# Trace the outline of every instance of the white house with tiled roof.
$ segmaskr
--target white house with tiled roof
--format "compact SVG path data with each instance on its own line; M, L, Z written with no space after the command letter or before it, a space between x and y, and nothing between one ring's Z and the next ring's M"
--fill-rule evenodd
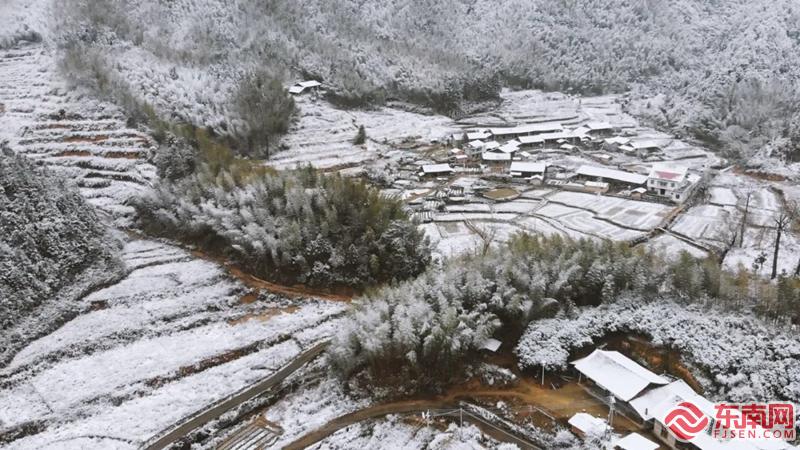
M658 196L667 198L677 203L681 203L687 199L695 180L688 176L688 170L686 167L670 164L660 163L654 165L648 177L647 188L650 193Z

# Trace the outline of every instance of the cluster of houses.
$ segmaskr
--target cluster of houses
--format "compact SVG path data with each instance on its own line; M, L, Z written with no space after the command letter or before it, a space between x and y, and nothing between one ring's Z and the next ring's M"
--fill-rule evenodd
M706 430L694 436L688 443L678 441L668 429L666 417L679 403L688 401L697 406L702 413L710 418L716 417L714 404L696 392L683 380L674 380L654 373L618 352L598 349L586 357L571 363L583 379L587 380L600 395L612 397L616 408L630 419L636 421L645 429L649 429L662 444L655 443L636 433L627 436L623 439L614 443L614 448L654 450L662 445L674 450L683 449L712 450L797 450L795 446L781 440L749 440L745 439L721 440L714 437ZM568 421L573 431L580 436L602 436L610 431L609 424L603 419L584 413L578 413Z
M680 204L687 200L701 179L700 175L691 173L684 167L664 162L635 166L630 170L600 166L585 165L574 171L555 165L533 161L535 152L570 152L587 143L597 144L609 151L619 151L638 156L646 162L649 156L661 152L663 144L656 140L634 141L627 137L615 136L618 130L606 122L589 122L575 129L567 130L559 123L547 122L508 127L469 131L460 136L454 134L451 142L461 142L463 147L450 150L447 163L422 165L420 175L424 177L446 177L457 171L472 169L479 165L481 172L529 182L555 185L563 189L597 193L611 192L636 198L645 198L667 200ZM590 155L601 163L609 163L612 158L608 154L595 152Z
M605 194L611 191L637 199L654 198L666 200L679 204L687 200L701 179L699 174L690 173L686 167L665 163L655 163L650 169L642 168L647 174L600 166L584 165L573 171L543 162L513 161L502 172L510 178L536 184L548 184L567 190ZM458 167L447 163L421 165L419 176L423 178L432 178L449 177L458 171Z

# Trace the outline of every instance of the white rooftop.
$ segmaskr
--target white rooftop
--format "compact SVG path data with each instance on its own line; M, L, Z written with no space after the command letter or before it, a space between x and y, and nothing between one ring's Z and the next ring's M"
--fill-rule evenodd
M505 128L493 128L488 131L493 135L497 136L520 135L536 133L554 132L563 130L561 123L539 123L537 124L529 124Z
M308 80L310 81L306 81L298 83L299 86L305 88L309 88L318 87L322 85L323 84L318 81L314 80Z
M484 131L476 131L474 132L468 132L467 135L467 139L470 141L477 140L481 140L489 138L491 135L488 133Z
M659 141L651 140L643 140L641 141L636 141L631 143L632 148L637 149L659 148L659 149L663 147L663 143Z
M608 130L613 129L613 127L610 123L606 122L594 121L593 121L586 123L584 126L590 130L593 131L604 130Z
M585 358L572 362L576 369L585 376L623 401L629 401L651 385L666 385L670 381L650 371L618 352L614 351L596 350Z
M553 140L578 138L584 135L584 134L577 130L572 131L561 131L549 133L545 133L532 136L522 136L518 138L521 144L530 144L543 143L549 140Z
M632 433L620 439L613 443L613 447L623 450L655 450L659 448L659 444L655 443L636 433Z
M423 165L422 168L423 173L427 174L434 173L442 173L453 172L453 170L449 164L444 163L442 164L433 164Z
M629 143L630 139L626 137L622 137L618 136L616 137L606 138L604 141L605 143L610 144L624 145Z
M654 164L650 173L649 178L679 183L682 183L686 176L688 171L687 167L664 163L657 164Z
M303 92L304 90L305 89L301 86L297 85L290 87L288 91L291 94L298 94Z
M711 402L695 392L691 387L682 380L676 380L665 386L661 386L650 390L630 402L631 407L645 420L655 419L663 424L666 416L676 405L684 401L689 401L698 407L702 413L711 418L715 417L715 405ZM744 439L718 440L706 433L700 433L693 438L691 443L701 450L784 450L797 448L783 441L777 440L748 440Z
M585 434L598 435L602 435L608 427L605 420L589 415L591 414L580 412L582 413L577 413L568 420L568 423Z
M643 175L633 173L615 169L586 165L582 165L576 173L583 176L597 177L606 179L610 179L632 184L643 184L647 182L648 177Z
M511 163L510 170L512 172L523 172L544 173L547 167L546 163L530 162L522 162L516 161Z
M511 161L512 157L510 153L498 152L483 152L482 155L482 159L488 161Z

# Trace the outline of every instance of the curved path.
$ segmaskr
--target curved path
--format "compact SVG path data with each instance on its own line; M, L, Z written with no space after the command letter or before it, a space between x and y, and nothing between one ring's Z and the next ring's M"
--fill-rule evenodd
M315 358L326 349L330 341L323 341L302 353L289 363L273 374L261 381L195 414L190 418L157 436L152 440L144 444L143 448L150 450L160 450L165 448L187 435L197 428L217 418L236 407L270 390L288 377L301 367Z
M285 446L283 450L297 450L306 448L325 439L339 430L351 425L368 420L379 418L392 414L401 414L435 412L439 410L447 410L444 415L459 417L475 425L486 434L499 441L515 444L522 449L540 449L536 445L503 429L487 420L464 409L458 410L457 404L449 400L410 400L372 406L339 417L330 421L324 426L305 435Z

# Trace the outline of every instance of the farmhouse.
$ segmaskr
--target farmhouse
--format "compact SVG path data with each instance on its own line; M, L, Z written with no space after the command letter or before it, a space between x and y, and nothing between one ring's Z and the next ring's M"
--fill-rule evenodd
M630 148L632 148L635 153L642 157L646 156L653 153L658 153L663 150L663 146L660 142L653 140L646 140L642 141L638 141L628 144Z
M545 163L523 162L516 161L511 163L510 170L510 175L513 177L530 178L534 176L540 176L543 178L546 172L547 165Z
M493 128L489 130L492 136L503 139L510 139L544 133L560 132L564 130L560 123L541 123L539 124L528 124L514 127L502 128Z
M688 169L685 167L669 164L662 163L654 165L648 177L648 181L647 185L648 191L655 195L669 199L677 203L681 203L686 200L699 179L699 177L688 175Z
M576 176L580 179L587 181L593 181L606 182L613 185L630 189L634 189L645 185L649 177L625 171L602 167L583 165L576 171Z
M588 129L587 133L593 137L599 137L612 135L614 131L614 127L610 123L606 122L601 122L593 121L585 124L584 127Z
M491 135L485 131L473 131L475 132L470 132L466 133L468 141L483 140L487 139L492 136Z
M500 152L491 152L487 151L482 154L482 160L487 163L495 165L508 163L511 161L512 157L510 153Z
M595 350L590 356L571 363L581 374L622 402L618 406L632 415L638 415L644 425L652 426L654 434L669 449L724 450L788 450L797 448L784 441L774 440L767 441L763 440L756 441L744 439L730 440L720 440L706 432L697 433L689 443L676 442L675 436L669 431L666 422L666 417L678 404L688 401L695 405L702 413L710 418L716 417L716 409L714 404L695 392L684 380L671 381L648 370L620 353L613 351ZM652 442L638 438L626 438L615 443L615 448L654 448ZM579 418L574 425L571 419L570 424L576 434L585 435L584 428L593 429L597 419L590 416ZM642 445L630 447L637 441Z
M448 176L452 174L455 170L448 164L428 164L422 166L422 169L420 175L426 177Z
M650 387L667 385L669 380L653 373L620 353L615 351L595 350L591 355L571 363L581 374L612 395L620 401L628 402Z
M557 143L561 144L566 143L579 143L585 135L575 131L557 131L559 132L546 133L530 136L523 136L519 138L519 141L522 146L530 146L552 144Z

